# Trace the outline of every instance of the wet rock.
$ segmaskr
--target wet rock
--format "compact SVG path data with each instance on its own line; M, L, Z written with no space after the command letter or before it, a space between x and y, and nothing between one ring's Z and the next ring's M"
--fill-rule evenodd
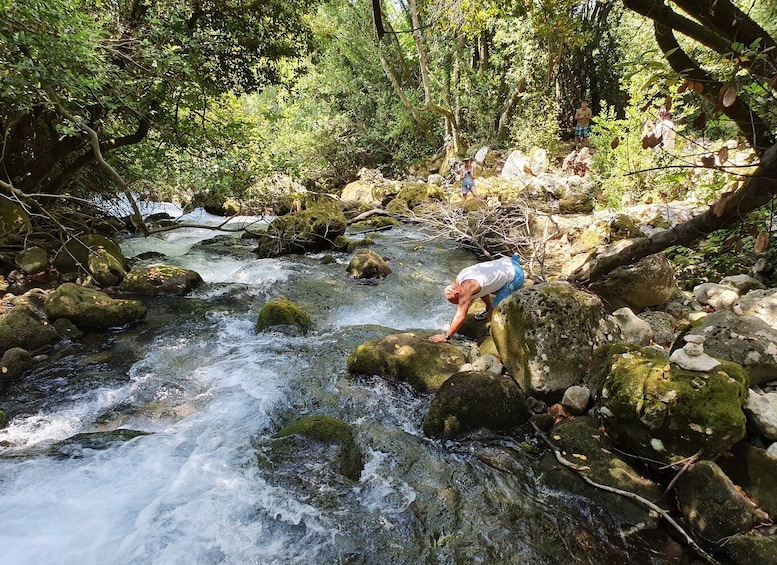
M333 417L322 415L302 416L295 422L284 427L275 434L275 438L285 438L291 436L301 436L314 442L339 446L340 450L337 458L336 467L337 472L351 480L358 481L364 466L364 458L362 453L355 441L352 427L344 421Z
M284 297L276 297L268 301L259 313L256 329L257 334L270 329L279 329L296 333L306 333L312 328L312 321L309 315L300 306Z
M401 333L370 341L359 346L347 359L347 368L349 373L356 374L377 375L400 382L406 382L420 392L434 392L466 362L465 357L459 349L447 343L436 344L429 341L427 337L411 333Z
M112 258L125 271L128 264L119 246L115 241L98 234L88 234L77 239L70 239L57 253L53 262L54 267L61 273L68 273L89 272L89 264L90 256L101 250Z
M391 271L386 262L380 255L369 249L362 248L358 251L348 264L346 271L352 278L363 279L382 279L389 275Z
M777 535L767 536L737 535L727 540L726 544L726 548L730 556L733 558L736 565L762 565L766 564L777 563Z
M100 330L123 325L140 320L146 316L147 308L142 302L135 300L113 299L105 293L73 283L65 283L56 289L47 299L45 305L46 313L50 321L54 321L60 318L67 318L80 328Z
M495 430L508 430L528 422L530 412L523 393L509 378L486 371L459 372L452 376L441 385L424 419L423 428L426 435L435 437L452 438L480 428Z
M731 480L744 490L750 500L772 517L777 517L777 460L769 456L764 449L751 445L746 441L742 441L733 446L729 453L725 454L715 461Z

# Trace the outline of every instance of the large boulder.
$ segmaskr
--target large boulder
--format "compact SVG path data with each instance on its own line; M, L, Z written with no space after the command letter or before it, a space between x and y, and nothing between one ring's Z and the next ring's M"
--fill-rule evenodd
M169 294L183 296L187 294L192 290L203 283L201 276L195 271L179 267L166 265L156 265L156 266L137 268L131 270L120 284L119 290L126 293L144 295L156 295Z
M386 262L379 254L369 249L361 248L356 253L347 266L346 270L350 277L360 279L382 279L389 275L391 271Z
M316 200L311 198L304 209L275 218L270 224L265 232L258 235L259 244L255 251L262 258L278 257L285 254L315 252L331 250L337 237L344 234L347 226L347 221L336 200L325 195Z
M47 317L52 322L61 318L67 318L80 328L102 330L134 322L146 317L147 309L143 303L137 300L113 299L105 293L73 283L65 283L56 289L46 300L45 307Z
M293 333L307 333L312 326L312 321L308 313L303 310L300 306L284 297L275 297L266 303L259 313L258 319L255 332L260 333L269 329L275 329Z
M32 367L34 363L30 354L27 350L16 347L8 350L3 354L0 360L0 383L13 381L21 379L28 370Z
M608 340L612 334L613 328L607 326L601 301L595 295L581 291L566 282L550 282L525 287L504 300L494 311L491 327L491 333L505 367L516 379L526 394L544 396L561 396L566 389L580 380L586 372L593 349Z
M481 428L499 431L508 430L526 423L530 416L530 411L523 393L509 378L486 371L469 371L455 374L443 383L432 402L423 424L424 433L429 436L451 438Z
M466 358L458 348L446 343L439 344L433 343L426 337L411 332L392 335L367 342L359 346L347 359L347 371L352 374L378 375L395 381L406 382L419 392L436 392L446 380L458 371L460 366L466 362Z
M15 348L23 348L29 351L34 351L45 346L54 344L61 339L56 329L27 306L17 306L6 314L0 317L0 353Z
M700 453L703 458L714 459L743 438L746 433L746 419L742 408L747 396L749 383L745 372L738 364L723 362L710 372L685 370L668 361L664 354L653 349L626 344L611 344L597 349L593 358L588 382L595 400L597 410L605 429L614 440L648 459L670 463Z
M673 267L665 255L659 253L650 255L631 265L619 267L590 285L590 290L600 296L610 312L626 306L637 312L647 307L664 305L670 300L677 289L677 285Z
M757 316L746 316L742 317L727 311L720 311L704 317L696 322L686 335L700 335L704 337L704 348L706 353L715 358L733 362L743 366L749 375L751 384L760 385L773 381L777 376L777 330Z
M372 208L382 207L393 199L400 191L402 186L399 181L385 179L379 171L366 169L359 170L359 180L348 183L342 190L340 200L348 206L355 203L365 205Z

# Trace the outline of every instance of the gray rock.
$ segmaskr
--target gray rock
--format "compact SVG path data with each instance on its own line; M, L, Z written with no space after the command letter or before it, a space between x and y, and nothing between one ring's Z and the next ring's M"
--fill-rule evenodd
M751 426L757 430L767 439L771 441L777 441L777 393L773 393L759 394L751 390L743 407L745 413Z
M668 347L673 343L675 335L675 328L677 325L677 319L667 312L657 311L646 311L638 314L639 318L647 322L653 331L653 341L657 344L663 347Z
M730 310L735 301L740 297L739 293L732 287L714 283L704 283L695 287L693 291L695 297L700 304L712 306L715 310L719 310L723 309Z
M572 415L580 415L585 413L591 400L591 396L590 391L587 387L576 385L568 388L565 392L561 402L562 406Z
M598 281L590 285L590 289L602 298L609 311L613 311L625 306L629 307L634 311L640 311L647 307L664 305L671 299L677 289L673 266L663 254L655 254L646 257L632 265L619 267Z
M738 316L756 316L760 318L772 327L777 328L777 289L767 289L765 290L755 290L748 293L733 303L732 309Z
M740 296L742 296L753 290L765 289L765 286L761 282L747 274L743 274L739 275L729 276L723 278L720 282L720 284L732 287L736 289Z
M648 322L640 318L628 307L623 307L613 312L612 316L616 323L620 328L623 336L626 341L640 345L649 345L655 336L652 328Z

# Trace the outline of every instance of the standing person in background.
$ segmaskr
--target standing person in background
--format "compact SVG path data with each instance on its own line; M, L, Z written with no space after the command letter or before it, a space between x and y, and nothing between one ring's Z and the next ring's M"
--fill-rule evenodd
M461 167L459 172L462 185L461 192L462 198L466 201L468 194L471 193L476 200L480 200L476 192L475 185L475 180L476 175L475 170L475 166L471 158L467 157Z
M670 150L674 148L675 142L675 135L674 124L671 118L670 112L665 108L660 108L658 115L658 122L653 130L653 134L658 141L661 148Z
M575 126L575 136L574 141L576 144L581 141L587 141L590 131L590 123L592 116L592 111L588 106L586 101L582 101L580 106L576 111L574 116Z

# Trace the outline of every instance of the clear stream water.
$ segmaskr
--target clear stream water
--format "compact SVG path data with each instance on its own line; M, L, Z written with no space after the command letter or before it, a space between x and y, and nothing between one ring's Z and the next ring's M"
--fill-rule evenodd
M189 296L148 299L149 319L131 328L82 338L0 393L0 404L14 417L7 428L0 430L0 544L3 565L81 564L420 564L489 563L542 564L679 563L663 536L628 532L589 500L539 487L534 456L516 446L525 438L486 436L448 443L425 439L420 425L431 398L373 376L353 377L346 373L346 358L360 343L400 331L444 329L453 311L442 298L441 285L474 257L409 228L377 234L375 251L387 258L394 273L378 283L366 284L346 278L347 254L336 255L337 263L323 264L319 256L295 256L273 259L213 252L197 242L215 235L210 230L187 228L158 237L126 240L122 246L127 257L152 250L167 254L164 262L198 270L207 284ZM352 423L366 464L358 483L331 473L331 453L321 449L273 452L273 433L300 414L326 414ZM258 311L269 298L281 295L294 300L312 315L316 328L306 336L254 332ZM114 430L135 430L144 434L110 441L93 433ZM484 452L497 458L508 453L510 472L485 464ZM215 223L216 219L200 213L192 220Z

